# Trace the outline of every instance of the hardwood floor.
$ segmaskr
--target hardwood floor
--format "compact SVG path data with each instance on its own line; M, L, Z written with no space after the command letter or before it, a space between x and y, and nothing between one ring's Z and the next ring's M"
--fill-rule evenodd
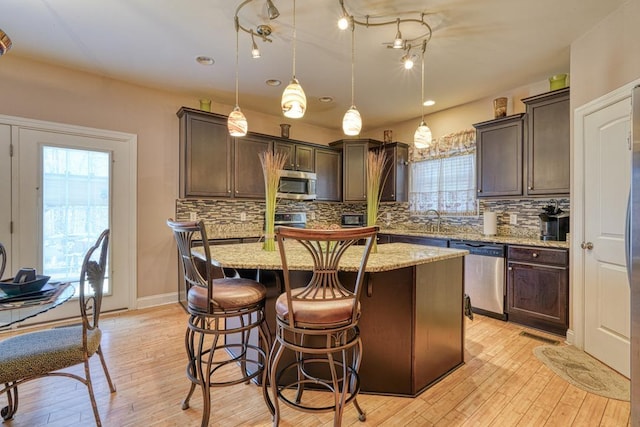
M408 398L361 395L358 400L367 413L367 421L360 423L352 406L344 413L343 424L348 426L629 426L630 404L584 392L555 375L533 355L532 349L545 343L520 334L524 330L551 338L558 338L512 324L476 315L473 321L466 319L466 352L464 365L416 398ZM103 348L117 392L111 395L97 358L92 358L92 371L99 409L104 426L197 426L200 422L202 403L199 391L195 393L189 410L182 410L180 405L190 385L185 377L185 355L183 335L186 323L186 313L176 304L156 308L104 316L101 324L103 331ZM20 405L14 420L3 424L11 427L36 426L90 426L94 424L86 386L66 378L45 378L20 387ZM272 421L257 385L252 384L216 389L212 392L211 426L270 426ZM309 415L284 407L280 426L332 426L332 414Z

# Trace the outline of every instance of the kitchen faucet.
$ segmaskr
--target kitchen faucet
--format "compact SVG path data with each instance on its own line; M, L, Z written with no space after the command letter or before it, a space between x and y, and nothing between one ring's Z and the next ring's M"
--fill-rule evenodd
M436 232L439 233L440 231L441 215L437 210L433 209L428 209L425 214L426 215L428 216L431 213L435 214L437 218L437 223L436 221L437 227Z

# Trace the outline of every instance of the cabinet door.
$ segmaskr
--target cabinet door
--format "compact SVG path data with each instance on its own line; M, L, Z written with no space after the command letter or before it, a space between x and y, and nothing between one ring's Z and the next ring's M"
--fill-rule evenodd
M264 181L262 167L259 156L259 153L272 150L272 141L267 138L247 135L247 136L235 139L235 165L234 170L235 192L235 197L252 198L264 198L265 194Z
M527 98L527 125L528 130L527 147L527 194L534 195L568 194L570 190L570 113L569 88L560 93L554 92L533 99Z
M477 130L477 197L513 196L522 195L522 172L523 162L522 158L523 148L522 144L523 128L522 114L475 125Z
M568 327L568 269L564 267L559 267L536 264L529 264L509 262L507 278L507 307L509 320L542 329L554 333L564 335Z
M314 147L298 144L296 144L295 149L296 170L308 172L315 172L314 161Z
M181 157L180 174L181 182L180 189L181 197L232 197L231 166L232 140L229 135L225 120L202 114L181 111L179 112L180 120L180 131Z
M366 168L368 149L368 143L346 143L343 148L344 176L344 181L343 185L344 191L344 202L362 201L366 201Z
M296 163L295 154L295 147L293 143L284 142L280 141L276 141L274 147L275 153L283 153L287 155L287 159L285 164L284 169L289 170L295 170L295 161Z
M399 143L394 143L389 145L385 146L385 150L387 158L387 162L384 174L386 178L381 195L381 201L404 202L408 202L408 145Z
M342 157L340 152L333 150L315 149L315 163L317 180L316 183L316 190L317 200L322 201L334 201L338 202L342 200Z

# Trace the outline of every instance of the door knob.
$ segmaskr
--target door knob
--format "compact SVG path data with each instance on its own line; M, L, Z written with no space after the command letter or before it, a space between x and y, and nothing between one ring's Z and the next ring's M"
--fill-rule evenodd
M583 249L592 250L594 246L592 242L582 242L581 244L581 248Z

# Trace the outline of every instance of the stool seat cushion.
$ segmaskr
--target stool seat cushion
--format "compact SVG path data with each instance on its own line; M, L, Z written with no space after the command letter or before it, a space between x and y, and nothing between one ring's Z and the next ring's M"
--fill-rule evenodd
M324 327L339 326L351 323L352 318L353 298L324 300L318 297L318 299L292 300L293 309L295 322L300 326L321 328ZM282 320L287 321L289 312L286 293L283 293L277 298L275 307L277 316ZM293 296L301 293L305 288L300 288L291 290ZM360 310L360 305L358 302L358 314Z
M239 309L252 306L266 299L266 289L264 285L256 281L243 278L224 278L213 280L212 287L212 291L214 306L224 310L230 310ZM200 311L207 312L209 305L207 298L207 287L201 286L192 286L188 292L187 299L189 307Z
M77 326L63 327L17 335L0 341L0 383L12 382L21 379L37 376L85 362L82 337L82 325ZM87 340L88 356L91 357L99 347L102 333L100 329L87 330Z

